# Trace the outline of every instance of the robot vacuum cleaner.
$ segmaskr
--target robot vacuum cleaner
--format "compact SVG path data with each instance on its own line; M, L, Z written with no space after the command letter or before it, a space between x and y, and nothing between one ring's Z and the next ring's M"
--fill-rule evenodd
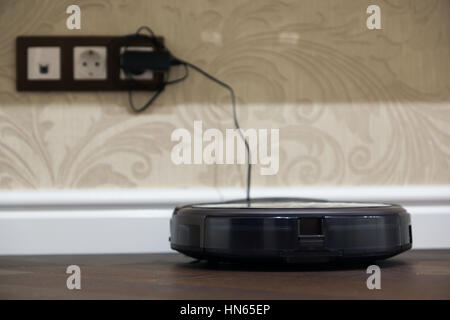
M412 242L410 215L400 205L377 203L337 202L308 199L286 198L268 198L237 201L186 205L175 208L170 223L171 235L170 240L171 248L191 257L212 262L252 262L313 263L342 261L347 262L358 262L371 261L389 258L411 248Z

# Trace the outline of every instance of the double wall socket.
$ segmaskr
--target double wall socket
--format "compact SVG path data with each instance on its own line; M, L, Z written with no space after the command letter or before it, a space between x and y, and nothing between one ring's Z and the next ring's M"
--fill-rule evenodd
M61 47L29 47L27 51L27 79L36 81L47 80L61 80ZM95 47L82 46L78 47L74 47L73 58L73 72L75 80L89 80L93 79L104 80L107 78L107 67L106 69L107 56L106 47Z
M155 90L160 87L164 78L163 73L147 71L142 74L129 77L124 74L120 67L120 55L125 49L142 50L155 50L155 43L151 43L143 38L131 39L123 37L91 36L48 36L17 37L17 55L16 59L17 77L17 90L22 91L90 91L113 90ZM163 39L159 38L159 42L162 50Z

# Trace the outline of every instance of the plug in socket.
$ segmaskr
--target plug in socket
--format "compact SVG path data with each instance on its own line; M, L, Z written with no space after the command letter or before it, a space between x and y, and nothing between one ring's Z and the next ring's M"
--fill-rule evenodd
M149 70L146 71L141 74L137 75L128 75L128 78L127 76L123 70L121 68L120 73L120 79L123 80L127 80L130 78L134 80L152 80L153 78L153 72ZM145 51L153 51L154 49L150 47L135 46L132 46L128 47L121 47L120 52L122 55L126 50Z

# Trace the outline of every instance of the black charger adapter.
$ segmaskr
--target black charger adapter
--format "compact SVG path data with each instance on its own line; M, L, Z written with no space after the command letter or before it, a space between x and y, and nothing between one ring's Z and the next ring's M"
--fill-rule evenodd
M125 73L136 75L141 74L148 70L163 72L167 72L171 65L171 57L170 53L166 50L162 51L147 51L129 50L125 50L121 56L121 67Z

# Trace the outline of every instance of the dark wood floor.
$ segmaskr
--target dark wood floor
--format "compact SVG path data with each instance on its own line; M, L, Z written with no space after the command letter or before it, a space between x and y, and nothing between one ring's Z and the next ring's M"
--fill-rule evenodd
M450 299L450 250L432 250L428 251L411 251L377 264L381 267L381 290L368 290L366 286L366 265L354 266L335 266L283 268L270 268L243 266L224 266L212 269L205 263L191 263L192 260L179 254L60 256L40 256L0 257L0 299L7 299ZM81 269L81 290L68 290L66 286L67 276L66 271L67 265L79 265Z

